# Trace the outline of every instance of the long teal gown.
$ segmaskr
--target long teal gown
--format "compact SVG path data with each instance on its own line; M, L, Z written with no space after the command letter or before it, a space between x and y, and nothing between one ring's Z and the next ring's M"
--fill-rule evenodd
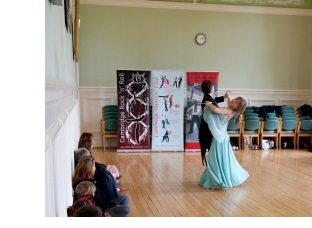
M239 164L233 152L230 142L230 138L227 132L227 124L228 124L224 115L217 114L212 112L208 106L204 108L203 118L208 124L210 130L213 136L210 149L209 150L207 158L207 166L203 172L199 181L199 185L205 188L229 188L237 186L243 183L249 176L248 172L243 168Z

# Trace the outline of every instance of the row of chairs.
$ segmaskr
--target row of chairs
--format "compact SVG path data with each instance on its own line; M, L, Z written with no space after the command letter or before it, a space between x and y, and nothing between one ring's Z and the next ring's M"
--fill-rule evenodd
M283 107L283 112L282 116L278 117L273 113L268 113L268 119L264 120L264 119L258 117L258 114L253 112L252 108L247 108L244 114L244 118L242 123L238 125L234 124L236 117L235 115L229 122L228 129L229 136L238 138L238 145L240 149L244 149L244 138L254 138L256 142L257 148L262 145L262 140L267 137L273 138L275 142L276 148L282 148L282 138L284 137L291 138L294 148L299 148L300 138L304 137L308 137L311 142L312 136L312 120L308 120L300 117L300 116L292 106L288 106Z
M236 115L229 121L228 130L229 136L238 138L238 147L242 150L244 147L244 139L252 137L256 139L258 149L263 139L267 137L274 138L276 146L276 148L282 148L281 142L283 137L291 138L294 148L299 148L299 139L302 137L308 137L311 142L312 136L312 120L306 119L302 116L300 116L300 109L299 111L289 106L290 107L283 107L283 115L280 117L276 117L275 113L269 113L269 119L265 120L258 117L257 113L251 112L252 108L248 107L245 112L243 121L241 124L235 125ZM117 105L107 105L102 108L101 128L102 140L102 147L105 151L105 142L106 138L117 138L118 134L118 112ZM150 114L152 117L152 109L150 106Z

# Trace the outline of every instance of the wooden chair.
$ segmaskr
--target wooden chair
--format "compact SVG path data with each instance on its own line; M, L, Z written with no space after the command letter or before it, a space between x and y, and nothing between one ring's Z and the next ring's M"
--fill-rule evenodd
M282 137L285 137L292 138L292 142L293 142L294 149L296 149L297 143L296 144L297 136L297 130L298 120L294 118L292 119L288 118L284 119L284 117L281 122L281 126L279 130L279 147L281 150L282 146Z
M257 148L259 148L259 141L260 135L261 121L258 119L246 119L243 121L242 128L242 141L247 137L256 138L257 140ZM244 142L243 145L243 149L245 149L244 146Z
M227 132L230 138L235 137L233 138L238 138L238 148L241 149L242 149L241 142L242 144L242 122L236 125L235 123L237 116L235 116L229 120L229 122L227 126Z
M311 142L312 136L312 120L308 120L300 119L297 126L297 138L296 143L297 141L297 147L299 150L299 146L300 138L304 137L309 138L310 143Z
M298 117L290 116L285 116L280 119L285 120L298 120L299 118Z
M106 144L106 138L117 138L118 134L118 112L117 105L107 105L103 107L102 108L102 115L101 124L102 144L102 148L105 152Z
M279 140L278 142L279 136L279 132L280 122L277 118L275 119L270 119L263 121L261 121L260 134L260 143L262 143L263 138L266 137L273 137L275 140L275 145L278 150L279 146Z

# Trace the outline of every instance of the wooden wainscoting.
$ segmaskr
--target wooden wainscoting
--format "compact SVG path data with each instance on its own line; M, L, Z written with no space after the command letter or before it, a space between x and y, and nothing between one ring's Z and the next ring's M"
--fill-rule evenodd
M117 153L115 149L109 148L105 152L99 148L95 148L92 153L96 161L107 164L113 164L118 167L122 176L119 185L126 190L125 194L130 197L131 217L312 217L312 153L306 150L296 150L290 149L265 151L261 150L238 150L234 152L240 164L249 172L250 176L241 186L222 190L214 190L204 189L198 185L198 181L204 169L201 162L200 153L169 152Z

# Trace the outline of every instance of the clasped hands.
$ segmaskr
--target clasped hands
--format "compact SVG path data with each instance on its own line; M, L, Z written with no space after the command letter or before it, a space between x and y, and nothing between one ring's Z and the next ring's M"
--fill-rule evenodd
M231 91L226 91L224 97L228 99L230 99Z

